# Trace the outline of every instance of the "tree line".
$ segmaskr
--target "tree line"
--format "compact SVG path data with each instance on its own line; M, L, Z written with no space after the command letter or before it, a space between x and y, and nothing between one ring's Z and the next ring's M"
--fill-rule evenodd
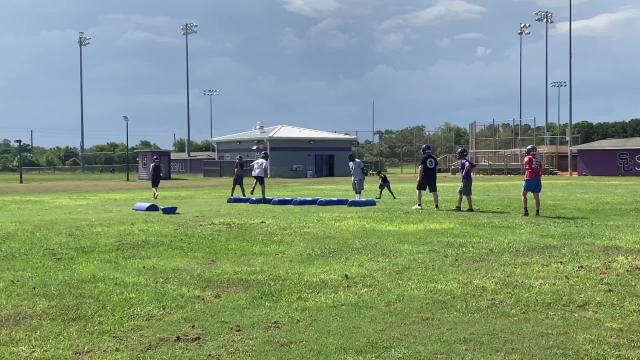
M419 156L420 144L431 144L435 153L444 155L454 153L458 147L469 145L469 130L449 123L445 123L434 131L428 131L425 126L415 126L397 130L382 130L376 132L377 141L366 140L357 144L354 149L361 159L392 159L406 163L413 163ZM640 137L640 119L633 119L629 121L594 123L587 121L581 121L574 124L573 131L577 144L612 138ZM80 166L79 148L70 146L48 148L36 146L32 148L29 144L22 144L23 167ZM509 148L517 131L522 138L533 138L534 134L541 142L544 137L544 127L538 126L534 129L529 125L524 125L520 128L507 124L501 124L494 127L490 125L481 129L476 129L477 138L486 138L485 148ZM118 142L108 142L87 148L84 155L85 165L120 165L125 163L126 144ZM18 167L18 146L6 138L0 142L0 171L15 171ZM137 145L130 146L128 163L137 163L135 150L158 150L159 146L147 140L141 140ZM555 144L558 139L563 139L567 129L567 123L559 127L551 122L548 129L551 144ZM191 141L191 152L208 152L212 147L210 140ZM185 152L186 139L178 137L173 145L173 151Z

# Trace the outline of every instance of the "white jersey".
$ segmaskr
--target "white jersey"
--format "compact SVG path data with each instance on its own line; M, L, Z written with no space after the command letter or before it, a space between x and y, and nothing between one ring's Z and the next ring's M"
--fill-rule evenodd
M364 165L362 161L358 159L353 160L355 161L349 163L350 170L352 175L352 180L355 181L364 180L365 178L364 169Z
M268 169L268 164L267 160L263 159L259 159L254 162L250 165L253 167L252 173L252 177L253 176L265 177L266 171L267 167Z

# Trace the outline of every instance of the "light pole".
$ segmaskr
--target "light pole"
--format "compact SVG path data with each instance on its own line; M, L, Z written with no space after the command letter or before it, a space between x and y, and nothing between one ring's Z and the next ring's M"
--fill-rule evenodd
M213 140L212 142L213 136L213 100L212 100L214 96L217 96L222 94L221 90L217 89L206 89L204 90L203 91L203 95L209 96L210 108L210 152L213 152Z
M19 175L19 183L23 185L23 175L22 156L22 139L13 140L15 144L16 143L18 147L18 157Z
M573 176L572 159L572 135L573 113L573 67L572 44L572 2L573 1L569 0L569 113L568 136L568 150L569 156L568 160L569 172L569 176Z
M90 44L91 37L86 36L84 32L79 32L78 43L79 47L80 61L80 97L81 133L80 152L80 156L81 171L84 172L84 164L85 166L84 155L85 146L84 137L84 115L83 92L83 48Z
M126 126L126 146L125 159L126 177L126 181L129 182L130 181L129 166L128 162L129 160L129 119L127 115L123 116L122 117L125 122Z
M558 168L558 155L561 136L561 99L561 89L568 86L566 81L555 81L551 83L551 87L558 89L558 99L557 128L558 126L556 145L556 168Z
M522 71L523 65L523 37L532 34L528 29L530 28L530 24L524 23L520 23L520 28L517 34L519 37L519 54L520 52L519 59L519 128L518 132L520 133L522 124L522 119L523 117L522 112L522 108L523 80L522 82L523 74L523 69ZM520 140L520 135L518 143L519 141L518 147L521 147Z
M183 24L180 29L183 36L185 36L185 43L186 65L186 84L187 90L186 94L187 102L187 139L185 148L187 156L187 172L190 173L191 140L190 137L190 107L189 74L189 43L188 41L189 35L197 33L198 24L192 22Z
M549 146L548 145L548 123L549 119L548 96L548 84L549 86L548 76L548 28L550 24L554 23L553 17L553 13L547 10L539 10L533 14L537 17L534 19L538 22L541 22L545 24L545 145Z

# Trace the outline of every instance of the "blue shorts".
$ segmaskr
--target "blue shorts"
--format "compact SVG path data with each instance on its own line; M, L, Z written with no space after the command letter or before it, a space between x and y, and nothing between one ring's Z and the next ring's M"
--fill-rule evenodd
M542 183L541 178L535 178L533 179L526 179L524 182L523 187L523 191L526 192L537 193L541 193L542 189Z

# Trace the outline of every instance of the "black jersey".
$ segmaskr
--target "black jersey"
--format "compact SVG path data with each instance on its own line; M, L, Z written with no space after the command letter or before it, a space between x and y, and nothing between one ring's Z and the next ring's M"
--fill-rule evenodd
M151 165L150 173L151 171L151 178L155 180L159 180L161 178L162 170L161 165L159 164L155 164L155 163Z
M438 165L438 161L433 155L429 154L423 157L420 164L421 164L422 170L421 176L427 179L434 179L437 177Z
M380 184L390 184L390 182L388 178L385 174L381 174L380 176L379 174L380 180Z

